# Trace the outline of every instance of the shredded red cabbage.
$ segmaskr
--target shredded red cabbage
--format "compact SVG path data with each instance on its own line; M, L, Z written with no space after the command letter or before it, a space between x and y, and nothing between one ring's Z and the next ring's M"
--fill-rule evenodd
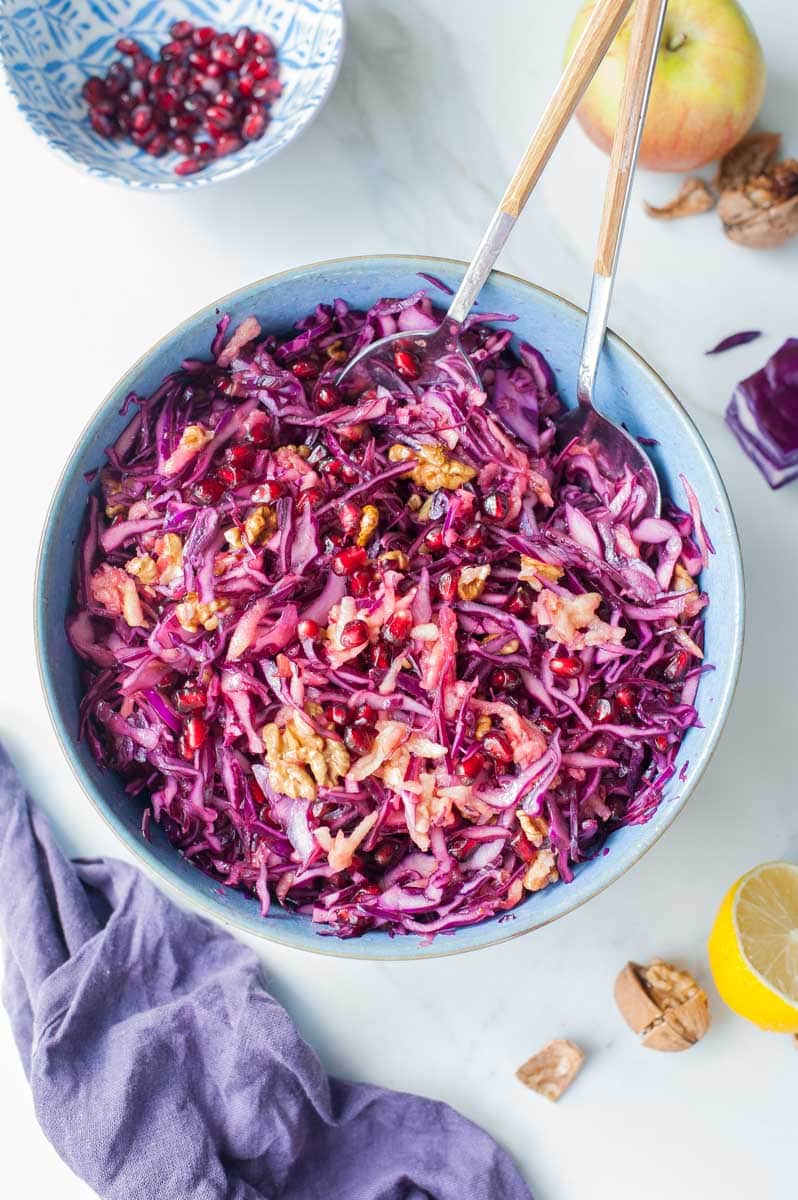
M509 910L600 852L611 830L648 820L660 801L685 730L698 721L694 703L702 667L704 597L696 580L712 548L687 483L687 513L666 502L662 518L643 517L644 493L636 478L605 479L589 446L553 447L559 403L551 370L538 351L473 318L463 340L485 388L477 392L452 361L440 362L442 382L418 388L412 334L439 319L423 291L402 300L382 300L367 313L321 304L286 338L263 332L253 316L233 330L223 316L208 359L187 360L148 397L130 396L136 414L108 452L88 513L68 634L85 667L80 728L98 762L115 770L142 805L144 833L157 820L179 851L215 879L258 896L264 916L274 900L344 938L372 929L431 936ZM346 404L334 384L341 366L372 339L400 328L409 335L397 349L397 390L375 389Z
M720 354L742 345L748 344L762 336L762 332L758 330L743 331L727 336L719 342L711 349L705 352L708 356Z

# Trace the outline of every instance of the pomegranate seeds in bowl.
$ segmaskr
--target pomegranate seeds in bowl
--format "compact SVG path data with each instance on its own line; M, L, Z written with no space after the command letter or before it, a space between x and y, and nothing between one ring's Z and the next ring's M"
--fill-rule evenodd
M173 170L179 177L203 170L211 161L235 153L247 143L261 138L269 125L271 104L282 94L275 47L269 36L242 26L235 34L181 20L170 26L171 40L162 45L155 60L131 37L120 37L115 46L122 57L111 64L104 78L95 74L86 80L81 92L89 107L88 119L94 132L106 139L126 138L152 156L159 157L171 151L181 156Z

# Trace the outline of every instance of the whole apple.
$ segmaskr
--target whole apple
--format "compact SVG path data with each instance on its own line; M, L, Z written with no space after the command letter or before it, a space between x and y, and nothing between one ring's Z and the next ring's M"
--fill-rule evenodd
M689 171L721 157L745 135L759 111L765 88L766 70L761 47L749 20L736 0L669 0L639 158L642 167L664 171ZM614 132L631 33L632 9L617 35L576 113L588 136L603 150L609 150ZM590 0L580 10L571 31L567 50L569 54L596 3Z

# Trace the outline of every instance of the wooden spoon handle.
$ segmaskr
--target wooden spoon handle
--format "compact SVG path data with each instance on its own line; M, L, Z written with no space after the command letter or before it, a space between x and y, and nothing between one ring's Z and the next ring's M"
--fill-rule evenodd
M500 211L515 219L520 214L562 134L631 6L632 0L603 0L596 5L570 58L522 159L507 188L499 207Z
M666 0L637 0L615 133L612 148L595 264L595 273L609 278L613 273L619 248L633 172L635 168L637 156L659 44Z

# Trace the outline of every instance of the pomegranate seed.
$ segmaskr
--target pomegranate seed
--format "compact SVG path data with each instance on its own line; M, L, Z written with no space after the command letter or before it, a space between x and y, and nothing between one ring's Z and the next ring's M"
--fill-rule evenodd
M285 493L282 485L276 481L269 480L259 485L253 494L253 500L259 503L269 503L277 500Z
M162 131L158 131L151 139L145 147L146 152L154 157L159 157L166 153L168 149L169 141L167 134Z
M256 457L256 451L251 445L245 444L237 444L227 448L225 452L225 459L232 465L246 469L250 469L254 464Z
M402 643L407 640L413 625L413 621L411 613L405 610L393 614L386 623L381 634L387 642L394 644Z
M270 422L266 419L261 419L251 426L246 436L248 441L254 446L258 448L264 448L269 445L271 430Z
M113 138L116 131L116 127L114 122L111 117L104 113L95 110L91 110L89 116L90 123L94 131L100 136L104 138Z
M317 505L324 499L324 495L320 488L312 486L300 492L297 498L297 507L313 506Z
M188 95L183 103L183 110L198 117L203 117L207 109L209 102L206 96L200 92Z
M146 147L154 137L157 131L156 126L152 126L148 129L142 132L131 130L131 139L137 146Z
M90 76L84 83L81 90L82 97L88 102L90 106L95 106L98 101L105 99L107 94L104 83L100 77L96 76Z
M359 646L365 645L369 637L368 627L364 621L360 619L355 619L346 623L341 631L340 640L341 646L345 649L352 649Z
M188 112L180 111L171 115L169 119L169 125L171 129L177 132L190 133L194 131L197 125L197 118Z
M290 369L296 378L301 379L305 379L316 378L319 373L319 364L308 358L300 358L290 365Z
M393 861L396 855L396 847L388 842L383 842L376 847L372 854L372 859L378 866L385 867L389 866Z
M147 55L141 54L134 59L133 66L133 72L137 81L141 82L148 80L149 72L153 66L152 61Z
M408 351L404 349L396 349L393 355L394 365L398 374L403 378L407 380L415 380L420 376L421 372L420 366L417 359Z
M240 96L246 99L251 96L255 85L255 80L249 75L244 74L240 78L238 84L238 91Z
M197 46L208 46L213 42L216 32L211 26L207 26L194 29L191 36L193 44Z
M211 52L213 60L221 65L227 70L236 70L241 64L241 59L239 54L233 46L221 44L213 47Z
M668 748L668 738L664 735L656 735L653 740L655 748L660 752L664 753Z
M217 62L211 61L205 71L205 77L217 81L218 86L215 89L215 93L222 89L218 81L226 74L225 68Z
M207 164L208 160L214 156L215 152L215 148L211 143L198 141L194 145L194 155L201 161L203 166Z
M118 98L117 104L119 110L127 116L136 106L136 99L128 92L124 92Z
M344 531L350 533L359 528L361 516L360 508L353 501L348 501L341 505L338 515L340 523Z
M232 109L236 107L236 99L231 92L224 90L217 95L215 103L220 106L226 109Z
M688 666L690 657L686 650L680 649L675 653L666 666L663 672L664 677L670 681L674 681L680 678Z
M338 459L332 458L328 458L320 463L321 471L325 474L335 477L342 476L344 471L344 464Z
M126 88L130 81L130 75L126 67L120 62L115 62L111 64L106 76L105 83L106 90L112 95L119 95Z
M459 543L462 548L468 551L476 551L482 547L484 540L483 530L480 526L476 526L470 531L460 536Z
M518 687L520 683L520 677L517 671L511 668L497 667L492 670L489 677L489 684L492 689L501 691L512 690Z
M514 615L526 615L532 610L533 598L531 591L524 585L520 585L507 603L507 611Z
M373 577L370 571L364 570L355 570L349 578L349 591L352 596L356 598L360 598L366 596L369 592L373 583Z
M153 113L151 108L147 105L141 105L132 110L130 121L131 127L137 131L142 132L149 128L152 122Z
M354 725L374 725L378 715L377 710L372 706L368 704L363 704L357 708Z
M218 138L216 146L216 153L217 157L222 157L236 152L243 146L243 142L236 134L229 132L221 134Z
M429 530L425 535L424 540L424 544L427 550L434 552L441 551L444 547L442 527L437 526Z
M174 88L182 95L183 91L191 76L190 70L184 65L177 63L173 63L168 68L166 81L169 86Z
M160 56L162 60L171 60L179 58L184 54L184 48L179 41L172 41L162 46L160 50Z
M508 739L505 734L497 731L491 731L486 735L481 744L486 753L497 762L505 764L509 763L513 761L513 751Z
M334 409L340 405L341 401L341 396L337 387L331 383L326 383L318 386L315 393L315 399L319 408L326 411Z
M180 690L176 695L176 703L178 708L184 712L189 712L204 708L207 702L207 693L204 688L194 687L187 687Z
M550 668L553 674L566 678L574 678L582 673L583 666L582 662L579 658L572 656L555 656L550 661Z
M282 86L277 79L265 79L260 81L256 81L253 86L251 94L253 99L258 100L266 100L270 101L275 99L281 94Z
M474 778L485 768L486 760L484 753L479 745L475 745L464 755L459 765L462 773L468 778Z
M368 560L365 548L356 546L344 549L334 556L331 563L331 567L334 573L340 576L346 576L365 566Z
M179 104L179 98L176 92L170 88L164 88L155 92L155 103L164 113L173 113Z
M133 57L140 52L140 48L137 42L130 38L124 37L120 37L115 43L115 48L122 54L128 56Z
M387 670L391 664L391 656L388 647L384 642L377 642L371 648L371 665L372 669L381 670Z
M256 54L268 57L274 56L275 52L275 48L273 43L267 35L261 32L254 34L252 41L252 47Z
M507 515L509 510L509 502L506 493L499 491L495 491L490 493L483 498L482 505L483 510L486 516L491 520L499 521L504 519Z
M536 853L535 849L529 841L523 831L519 831L510 841L510 845L515 851L519 858L528 863L534 859Z
M209 56L201 51L195 50L190 53L188 57L188 62L197 71L201 73L206 71L211 61Z
M187 156L191 155L193 151L193 142L189 135L185 133L179 133L172 136L170 143L172 149L176 152L182 155Z
M236 488L242 485L248 479L248 473L242 468L227 464L219 468L217 472L218 479L228 488Z
M553 735L557 728L556 722L550 716L542 716L538 718L536 723L541 730L549 735Z
M252 31L247 26L243 26L235 33L233 44L235 48L240 54L244 54L251 48L254 38Z
M206 739L208 734L208 726L206 721L202 717L194 716L186 720L185 733L186 746L193 751L198 749L202 746Z
M203 479L199 480L194 486L192 491L193 497L198 503L206 505L218 502L222 497L224 490L223 484L217 479L211 476L208 476ZM178 163L178 167L184 165Z
M153 63L149 69L147 78L150 85L157 87L162 85L166 82L167 68L167 64L163 63Z
M264 133L266 126L266 122L263 114L251 114L246 118L241 127L243 138L247 141L253 141L259 139Z
M346 463L342 465L341 477L345 483L355 483L359 477L357 471L351 466Z
M615 694L615 698L620 707L626 711L630 711L634 710L636 703L636 692L631 687L620 687Z
M437 590L442 600L449 602L454 598L457 592L457 587L459 575L459 570L453 570L444 572L439 578L437 582Z
M207 108L206 115L206 120L219 128L223 130L231 128L234 122L234 116L228 109L215 103Z
M347 748L350 752L361 755L368 753L371 749L373 744L373 736L367 729L362 726L348 725L344 732L344 741Z
M349 712L348 707L341 703L330 703L325 708L325 716L330 723L337 725L344 725L348 722Z
M192 23L186 20L172 22L170 29L171 37L177 40L181 40L189 37L193 31L193 27Z
M317 637L320 632L320 626L315 620L309 619L304 619L298 622L297 631L300 638L308 638L312 639Z

